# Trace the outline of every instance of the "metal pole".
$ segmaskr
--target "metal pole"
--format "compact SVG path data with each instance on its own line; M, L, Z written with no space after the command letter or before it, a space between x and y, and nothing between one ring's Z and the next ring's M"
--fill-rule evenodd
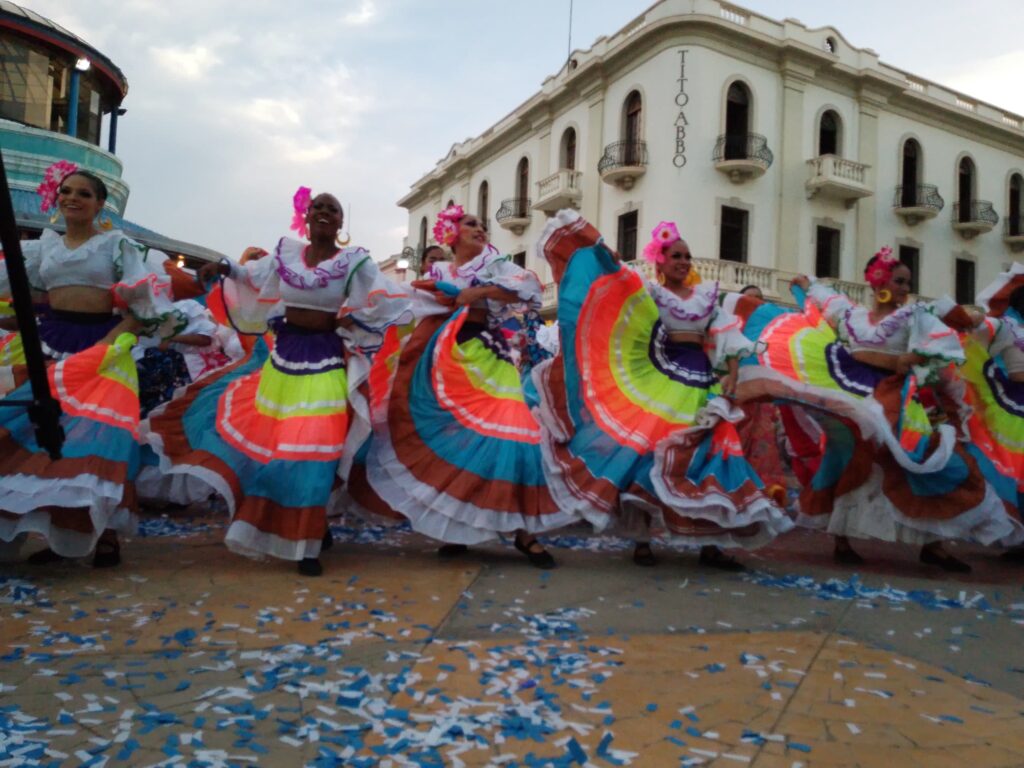
M77 137L80 83L80 71L76 68L72 68L69 92L69 99L68 122L67 135Z
M0 151L0 237L10 284L13 304L24 349L33 399L28 409L29 418L35 427L37 443L55 460L61 458L61 450L64 440L64 433L59 421L61 414L60 405L51 393L32 302L29 283L23 257L4 162Z
M570 0L569 5L569 25L568 32L567 55L567 62L571 56L572 48L572 28L573 6L573 0Z
M116 153L117 130L119 113L120 111L118 107L111 110L110 115L108 134L108 151L112 154Z

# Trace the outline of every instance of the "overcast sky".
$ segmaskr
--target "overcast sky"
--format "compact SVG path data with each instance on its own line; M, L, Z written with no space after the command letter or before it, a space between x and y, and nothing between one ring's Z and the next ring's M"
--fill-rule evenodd
M368 247L379 260L400 250L407 217L395 202L458 141L480 133L538 90L543 79L558 70L566 57L569 0L522 0L507 3L470 0L134 0L16 0L64 26L104 52L126 73L130 86L117 145L131 191L127 217L163 234L205 245L235 256L248 244L272 245L288 228L292 192L301 184L337 194L351 216L353 242ZM861 0L845 3L810 0L749 0L741 5L775 19L794 17L811 27L833 25L855 46L874 48L885 62L1024 115L1023 0ZM587 48L599 35L610 35L651 5L645 0L575 0L572 47Z

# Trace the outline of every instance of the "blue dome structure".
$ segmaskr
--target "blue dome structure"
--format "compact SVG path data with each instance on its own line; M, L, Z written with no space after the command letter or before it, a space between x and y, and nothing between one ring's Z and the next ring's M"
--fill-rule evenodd
M61 228L61 224L51 225L48 215L41 212L35 190L42 180L45 169L58 160L70 161L102 178L110 191L105 210L115 224L135 240L195 263L223 258L217 251L162 235L124 218L130 189L123 179L123 162L115 155L118 119L125 111L121 105L129 89L125 75L105 54L51 20L6 0L0 0L0 143L19 230L35 237L44 227ZM100 146L105 116L107 127L107 148Z

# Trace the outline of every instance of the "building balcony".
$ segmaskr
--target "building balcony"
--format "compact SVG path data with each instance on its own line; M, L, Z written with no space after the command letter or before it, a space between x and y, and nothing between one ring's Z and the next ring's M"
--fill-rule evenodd
M1008 217L1005 222L1004 235L1004 241L1015 253L1024 250L1024 216L1018 216L1014 218Z
M561 169L554 174L538 182L537 202L532 207L551 215L564 208L578 208L582 193L582 172L569 169Z
M818 196L839 201L851 208L859 199L873 195L873 191L869 185L867 180L869 166L830 154L817 157L808 161L809 176L806 185L808 200Z
M646 142L638 140L613 142L607 146L601 159L598 164L598 171L602 181L626 190L632 189L636 179L645 173L648 162L648 156Z
M934 218L944 207L945 202L935 185L926 185L906 186L900 185L896 187L893 205L893 212L902 218L905 223L912 226L919 222Z
M12 190L21 189L34 193L47 167L59 160L67 160L99 176L108 187L109 195L106 208L121 216L126 206L129 190L122 178L123 165L119 158L95 145L77 138L58 133L20 124L12 121L0 120L0 146L3 150L3 157Z
M717 170L727 175L734 184L761 177L772 164L774 157L767 144L767 138L757 134L727 134L719 136L714 149L712 158Z
M797 273L733 261L699 258L694 258L693 265L704 282L718 281L720 290L727 292L735 292L749 286L755 286L760 289L766 300L794 307L795 301L790 290L790 284ZM824 277L822 281L860 304L869 305L872 299L872 290L866 283ZM547 316L553 316L557 308L557 285L549 282L543 289L541 312ZM631 263L647 280L656 281L655 265L642 259ZM910 301L927 299L916 295L910 297Z
M496 220L501 227L512 232L517 235L521 235L531 222L531 202L529 198L512 198L504 200L495 215Z
M704 282L717 282L722 291L737 291L749 286L757 286L768 299L780 299L792 301L788 290L789 282L796 274L767 267L758 266L740 262L702 258L693 258L692 264ZM645 260L634 262L639 272L652 281L657 279L655 265Z
M974 200L966 207L959 202L954 204L953 229L968 239L991 231L999 221L999 216L995 211L991 202L978 200Z

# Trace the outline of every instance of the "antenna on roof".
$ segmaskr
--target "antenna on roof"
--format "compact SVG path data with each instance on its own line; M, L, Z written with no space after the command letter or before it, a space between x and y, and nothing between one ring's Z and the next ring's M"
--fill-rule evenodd
M568 33L567 56L567 62L571 56L572 48L572 27L573 5L573 0L569 0L569 18Z

